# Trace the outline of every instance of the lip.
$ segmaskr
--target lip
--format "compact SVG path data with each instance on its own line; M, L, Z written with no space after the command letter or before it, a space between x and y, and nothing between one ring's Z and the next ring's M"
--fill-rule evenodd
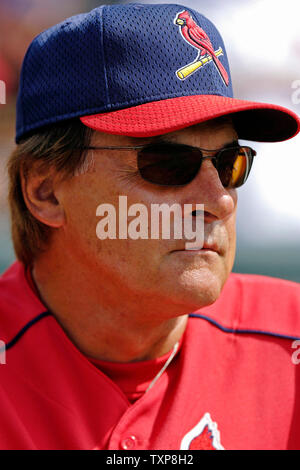
M204 244L203 246L203 250L209 250L217 253L220 254L220 249L218 245L214 244Z
M204 244L202 248L200 249L188 249L182 248L184 249L173 250L176 252L192 252L190 253L196 252L197 254L197 252L201 253L202 252L204 253L209 252L213 252L219 254L220 254L220 250L218 246L215 244Z

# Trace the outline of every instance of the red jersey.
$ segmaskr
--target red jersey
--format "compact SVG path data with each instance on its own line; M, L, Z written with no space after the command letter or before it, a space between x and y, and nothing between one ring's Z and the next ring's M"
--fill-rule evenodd
M300 339L300 287L297 283L253 275L231 274L218 300L212 305L191 314L177 354L151 389L131 403L120 386L101 369L101 361L96 365L77 349L54 317L41 302L26 277L23 265L16 261L0 279L0 338L5 344L5 363L0 364L0 449L139 449L148 450L211 449L300 449L300 365L296 359L295 341ZM153 368L159 359L136 364L123 364L123 375L133 376L144 367L146 372Z

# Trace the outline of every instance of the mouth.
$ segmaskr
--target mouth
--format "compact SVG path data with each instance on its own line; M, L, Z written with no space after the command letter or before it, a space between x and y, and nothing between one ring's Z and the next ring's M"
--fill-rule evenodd
M200 248L193 248L189 249L183 248L181 249L173 250L173 252L184 252L189 253L189 252L193 253L197 252L198 253L206 253L210 252L215 253L220 255L220 247L215 243L204 243L202 247Z

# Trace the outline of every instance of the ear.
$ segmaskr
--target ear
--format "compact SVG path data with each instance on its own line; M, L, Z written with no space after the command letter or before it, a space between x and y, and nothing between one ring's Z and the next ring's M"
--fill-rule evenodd
M28 209L35 218L46 225L57 228L61 227L65 221L65 215L63 207L56 194L56 191L59 185L59 178L57 173L50 168L47 173L40 173L32 169L27 172L21 171L21 182L24 200Z

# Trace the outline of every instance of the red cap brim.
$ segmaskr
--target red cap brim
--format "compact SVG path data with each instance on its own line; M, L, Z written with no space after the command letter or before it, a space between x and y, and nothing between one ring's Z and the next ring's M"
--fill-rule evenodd
M136 106L115 111L81 117L82 123L95 130L116 135L125 135L135 137L148 137L165 134L171 132L222 116L231 115L240 140L241 139L265 142L276 142L286 140L296 135L300 129L300 119L295 113L283 107L265 103L260 103L213 95L193 95L174 98L147 103Z

